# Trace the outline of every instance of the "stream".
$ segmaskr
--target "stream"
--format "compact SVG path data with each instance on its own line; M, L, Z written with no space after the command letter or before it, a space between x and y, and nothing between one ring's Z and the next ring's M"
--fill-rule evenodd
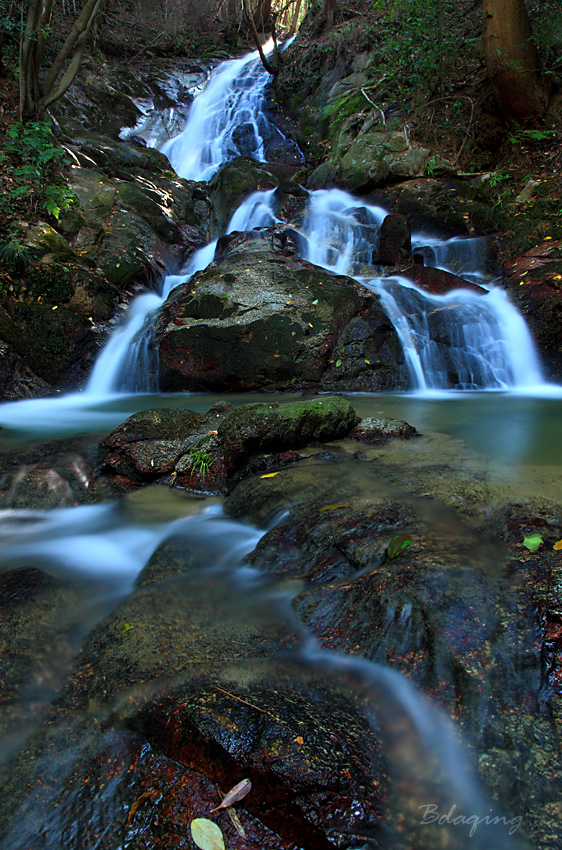
M133 594L136 580L164 540L181 539L187 549L204 553L205 566L193 570L180 591L210 610L225 631L282 629L291 633L292 651L267 661L274 676L317 676L333 683L335 691L350 695L384 743L396 794L394 807L411 806L417 831L409 846L500 850L527 846L516 835L522 819L517 810L507 815L489 799L478 780L470 751L454 723L404 675L383 664L325 651L295 620L290 604L299 589L281 581L269 581L243 561L281 516L273 516L261 525L231 518L223 512L221 498L187 501L171 491L156 495L152 492L101 504L88 504L45 511L20 508L2 510L0 530L0 570L32 567L43 571L63 587L58 628L1 724L0 763L9 771L15 762L18 766L2 795L14 798L5 808L11 816L0 829L1 850L157 847L112 831L103 818L127 817L122 790L94 789L87 804L73 799L67 811L49 791L45 775L68 777L88 752L89 741L76 726L53 726L48 733L69 744L57 743L57 757L36 755L35 741L46 734L43 725L79 650L93 630ZM417 462L433 463L440 452L470 473L485 470L501 491L562 502L561 388L545 383L530 333L504 291L482 271L482 239L441 239L420 232L412 235L413 246L431 263L488 289L484 296L460 289L443 296L429 295L404 278L369 272L374 242L386 211L338 189L312 191L297 227L301 257L327 270L351 276L378 295L402 343L409 375L409 389L405 392L348 395L359 415L405 419L425 435L439 435ZM6 456L56 439L91 446L134 412L167 406L203 412L226 396L159 393L151 333L156 313L173 290L214 260L215 241L195 252L183 274L166 277L161 291L139 294L100 352L85 390L52 399L38 399L0 405L0 450ZM267 77L254 53L219 65L191 107L184 131L173 140L148 139L166 153L179 176L206 181L226 162L243 153L265 163L269 145L282 135L269 121L265 104ZM275 192L252 193L233 214L226 233L270 226L279 219ZM397 846L391 821L375 839L361 831L336 845L346 850ZM280 397L238 394L227 398L234 405ZM184 610L185 597L169 600L169 622ZM71 806L86 807L78 834L71 828L76 812ZM426 843L426 825L434 824L440 843ZM445 338L453 361L444 358L442 342ZM238 666L243 678L246 661Z

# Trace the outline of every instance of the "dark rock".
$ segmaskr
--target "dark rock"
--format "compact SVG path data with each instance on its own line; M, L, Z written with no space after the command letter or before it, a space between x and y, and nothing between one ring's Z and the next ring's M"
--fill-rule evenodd
M209 190L213 211L211 231L214 237L224 234L232 216L244 198L257 190L272 189L276 187L279 181L264 165L243 157L239 157L234 159L221 168L209 183Z
M403 353L395 332L376 295L370 293L348 278L339 277L304 262L297 262L269 249L268 239L276 239L274 235L229 237L218 246L217 260L188 284L177 288L163 307L156 327L160 356L160 387L166 391L207 391L314 388L371 391L400 387Z
M187 438L199 433L207 423L205 416L194 412L170 408L162 408L140 412L130 417L110 434L105 443L105 452L102 462L102 467L111 469L113 474L139 481L153 480L163 475L171 473L181 455Z
M391 214L386 216L381 225L378 245L374 259L374 264L391 265L403 264L409 260L411 253L411 230L409 222L405 216L397 214Z
M242 478L290 464L300 459L293 449L315 442L335 440L348 434L358 420L352 405L342 398L323 398L319 400L295 402L290 404L263 404L245 405L233 410L229 404L216 404L206 415L180 410L163 408L134 414L110 434L102 447L99 474L123 492L151 483L170 485L195 492L226 493Z
M555 381L562 381L562 239L542 243L507 263L507 279L511 295L527 321L548 372L548 376Z
M48 396L54 392L53 388L45 381L36 375L12 347L0 340L0 401L17 401L28 398L35 398Z
M462 289L477 292L483 295L487 294L487 290L480 286L451 273L443 270L424 265L423 257L419 254L414 254L414 264L402 271L404 275L412 280L422 289L434 294L442 295L454 290Z

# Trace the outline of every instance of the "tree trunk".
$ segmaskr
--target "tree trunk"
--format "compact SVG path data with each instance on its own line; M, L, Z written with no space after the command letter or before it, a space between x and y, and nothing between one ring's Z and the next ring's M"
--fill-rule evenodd
M545 112L548 104L548 89L541 80L539 72L539 61L537 51L531 39L532 34L524 0L483 0L484 21L483 42L487 71L499 107L506 122L524 124L536 123Z
M326 10L327 24L330 28L334 25L336 6L336 0L326 0Z

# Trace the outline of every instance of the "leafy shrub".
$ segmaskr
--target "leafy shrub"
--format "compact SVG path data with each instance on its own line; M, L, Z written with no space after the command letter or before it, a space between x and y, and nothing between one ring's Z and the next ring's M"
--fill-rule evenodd
M0 157L5 162L9 157L17 164L12 173L13 186L7 190L2 200L4 205L11 201L26 200L31 209L39 208L58 219L62 210L67 209L74 201L74 197L60 172L60 167L66 162L66 152L57 144L49 121L38 121L11 125L6 129L5 153Z

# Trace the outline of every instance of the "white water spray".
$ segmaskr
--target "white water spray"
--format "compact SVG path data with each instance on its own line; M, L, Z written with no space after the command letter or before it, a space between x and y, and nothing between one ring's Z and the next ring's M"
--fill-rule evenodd
M303 231L304 253L309 261L337 273L353 276L379 295L383 306L394 326L403 347L409 369L412 387L419 392L483 389L529 391L543 384L540 366L531 336L524 321L503 290L495 286L485 295L463 288L441 296L422 291L405 278L361 277L361 265L372 265L380 225L386 214L383 209L365 204L342 190L332 189L312 193ZM478 282L483 287L489 279L480 269L483 240L439 240L413 236L413 245L439 267Z
M193 101L184 130L160 148L166 154L177 173L184 178L198 181L209 180L224 163L240 155L250 156L259 161L265 161L265 145L274 132L279 134L266 118L265 101L265 89L270 78L263 67L256 51L241 58L221 63L212 74L206 89ZM263 47L266 54L274 48L271 40Z

